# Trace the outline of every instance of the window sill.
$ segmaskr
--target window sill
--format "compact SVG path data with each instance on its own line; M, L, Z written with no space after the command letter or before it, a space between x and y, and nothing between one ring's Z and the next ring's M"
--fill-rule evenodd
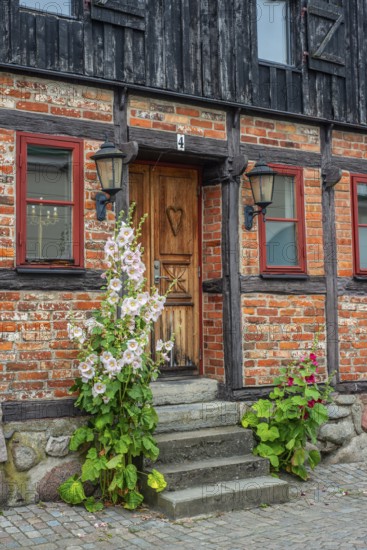
M268 273L270 274L260 274L260 277L264 279L283 279L304 280L308 280L309 276L305 274L290 273L286 274L275 274L277 273L272 274Z
M359 282L367 282L367 275L355 275L354 274L353 279Z
M75 269L67 268L48 268L26 267L16 267L15 270L17 273L24 274L38 274L61 275L82 275L86 273L86 269L82 268L73 268Z

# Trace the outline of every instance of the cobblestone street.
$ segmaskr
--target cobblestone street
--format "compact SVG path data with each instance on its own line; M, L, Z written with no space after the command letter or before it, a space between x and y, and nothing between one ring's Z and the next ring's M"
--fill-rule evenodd
M156 513L147 510L131 513L119 508L110 508L100 513L92 514L79 507L70 507L64 504L40 504L5 510L0 517L0 549L26 548L42 550L147 549L156 548L169 550L179 548L191 550L199 548L235 550L280 549L336 549L340 550L367 549L367 465L361 464L320 467L307 484L291 481L291 502L277 506L262 506L256 509L175 521L170 521Z

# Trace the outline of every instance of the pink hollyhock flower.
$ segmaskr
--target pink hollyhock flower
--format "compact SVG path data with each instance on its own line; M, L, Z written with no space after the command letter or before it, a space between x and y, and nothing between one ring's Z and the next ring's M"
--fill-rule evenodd
M315 383L316 381L314 374L311 375L307 377L305 377L306 382L309 383Z
M316 361L317 360L317 356L313 353L311 353L309 357L312 362Z
M287 384L287 386L293 386L294 384L294 378L290 377L288 377Z
M313 399L309 400L311 401L308 401L307 405L309 408L313 408L316 403L317 402Z

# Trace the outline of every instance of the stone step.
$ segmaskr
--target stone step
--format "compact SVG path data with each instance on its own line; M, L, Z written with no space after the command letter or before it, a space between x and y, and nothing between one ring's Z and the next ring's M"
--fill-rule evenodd
M161 380L156 381L151 384L154 406L171 405L206 402L216 400L218 391L218 381L201 377L188 377L186 378L180 378Z
M169 517L175 519L219 512L249 509L265 504L269 505L289 501L289 486L286 482L270 476L258 477L208 484L203 484L177 491L165 491L157 495L155 505L158 509Z
M184 404L157 406L156 410L159 418L156 433L162 433L184 431L190 431L208 428L238 425L240 418L240 408L239 403L222 401L211 401L209 402Z
M269 462L262 458L249 455L242 456L222 457L190 462L169 464L158 467L159 472L163 474L167 483L166 491L176 491L200 485L216 484L222 482L248 478L253 477L266 476L269 472Z
M164 464L178 462L182 463L191 460L196 460L220 457L227 457L237 455L245 455L251 453L253 449L254 443L253 435L251 430L246 430L238 426L223 426L192 431L158 434L155 438L160 452L158 460L155 464Z

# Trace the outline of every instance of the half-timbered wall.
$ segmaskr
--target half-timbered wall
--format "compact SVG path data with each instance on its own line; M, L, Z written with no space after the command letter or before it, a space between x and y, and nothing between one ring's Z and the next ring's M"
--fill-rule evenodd
M257 18L271 16L256 9L256 0L142 0L133 4L127 1L108 0L105 4L97 4L96 0L74 0L73 17L68 17L34 11L19 6L19 0L3 0L0 5L0 63L37 69L105 79L126 84L214 100L352 123L367 124L366 87L366 3L362 0L291 0L291 23L293 59L292 65L281 65L258 60L257 43Z

